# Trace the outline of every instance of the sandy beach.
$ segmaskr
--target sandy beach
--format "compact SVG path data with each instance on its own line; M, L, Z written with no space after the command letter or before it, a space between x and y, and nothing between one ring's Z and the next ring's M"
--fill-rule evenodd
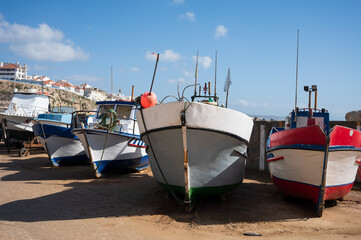
M97 239L250 239L361 239L360 219L361 215L361 184L355 184L352 190L342 202L328 204L321 218L317 217L308 202L294 200L289 202L285 202L270 180L269 174L247 169L244 183L235 191L222 200L217 198L200 200L191 213L186 213L154 180L150 169L141 172L120 174L103 179L94 179L90 166L86 165L57 167L51 167L44 150L33 150L28 157L18 157L18 149L13 149L8 154L2 143L0 145L0 239ZM245 233L256 233L263 236L246 236Z

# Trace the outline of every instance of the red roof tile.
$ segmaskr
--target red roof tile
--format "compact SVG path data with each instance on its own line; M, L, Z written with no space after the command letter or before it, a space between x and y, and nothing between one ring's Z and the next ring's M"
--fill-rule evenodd
M2 67L0 67L0 69L11 68L20 68L20 67L14 64L9 64L7 65L6 65Z

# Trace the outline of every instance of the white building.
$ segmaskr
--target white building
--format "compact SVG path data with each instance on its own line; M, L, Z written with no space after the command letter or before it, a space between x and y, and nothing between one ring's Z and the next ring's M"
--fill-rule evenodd
M46 76L38 75L29 75L31 76L27 76L27 80L37 81L40 82L50 80L50 78Z
M85 88L84 91L84 95L89 98L95 101L104 101L107 97L107 93L105 91L95 88Z
M11 80L26 80L27 78L27 67L25 63L22 67L19 63L20 62L14 63L8 63L0 62L0 79Z

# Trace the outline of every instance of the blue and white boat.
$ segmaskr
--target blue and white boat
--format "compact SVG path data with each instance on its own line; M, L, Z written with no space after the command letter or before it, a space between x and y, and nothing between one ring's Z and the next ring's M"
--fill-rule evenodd
M119 172L132 169L141 170L147 167L149 164L148 156L145 150L145 145L140 138L138 124L135 117L135 113L137 109L137 104L132 101L119 100L117 101L105 101L97 102L96 124L91 128L76 128L71 131L78 137L83 145L91 161L95 176L99 178L110 173Z
M89 162L89 158L86 153L84 148L80 141L71 131L75 127L82 123L86 127L91 122L91 115L84 112L75 112L74 114L66 113L53 113L39 114L37 118L33 119L33 131L35 136L45 149L53 166L58 166L68 164L76 164Z

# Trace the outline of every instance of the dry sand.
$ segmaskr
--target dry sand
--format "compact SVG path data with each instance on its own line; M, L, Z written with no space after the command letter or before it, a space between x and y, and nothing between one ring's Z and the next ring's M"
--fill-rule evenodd
M0 239L88 239L220 239L224 240L231 239L361 239L361 186L357 183L342 203L338 202L336 206L329 206L325 209L322 217L318 219L307 202L300 201L285 202L272 184L267 173L247 170L244 182L237 190L228 195L225 201L218 199L204 199L199 201L192 213L185 213L174 199L168 198L168 194L156 184L149 169L139 173L122 174L104 179L94 179L90 167L86 165L81 166L51 167L46 155L43 151L31 151L31 155L23 158L18 157L18 150L14 149L8 154L0 143ZM258 237L242 235L249 232L254 232L263 235Z

